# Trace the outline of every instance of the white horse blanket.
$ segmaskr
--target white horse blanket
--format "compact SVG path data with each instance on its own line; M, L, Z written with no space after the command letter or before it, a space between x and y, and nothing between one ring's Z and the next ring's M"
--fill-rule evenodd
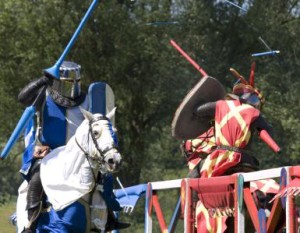
M60 210L73 203L88 193L93 189L95 182L91 165L77 145L75 143L75 136L69 140L74 142L69 142L66 146L60 147L54 150L50 153L42 160L40 172L42 184L49 201L55 210Z

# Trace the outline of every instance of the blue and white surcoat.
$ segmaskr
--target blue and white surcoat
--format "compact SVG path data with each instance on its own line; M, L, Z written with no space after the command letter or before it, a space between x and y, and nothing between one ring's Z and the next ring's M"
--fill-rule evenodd
M72 136L74 135L77 128L81 123L84 119L84 118L79 108L80 107L87 110L89 109L88 102L88 98L85 98L84 102L78 106L70 108L66 108L56 104L51 97L52 96L47 95L45 103L43 113L43 117L42 134L40 140L43 145L48 145L52 149L65 145Z

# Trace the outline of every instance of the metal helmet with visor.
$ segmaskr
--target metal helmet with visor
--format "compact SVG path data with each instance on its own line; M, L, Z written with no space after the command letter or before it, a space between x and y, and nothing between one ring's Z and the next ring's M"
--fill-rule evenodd
M250 85L242 84L241 83L236 85L233 88L233 94L234 94L238 96L247 103L253 106L258 109L262 109L261 108L264 103L264 97L260 91L258 89L254 88Z
M232 67L230 70L235 77L238 78L239 83L235 85L234 85L232 93L237 96L241 99L245 101L247 103L253 106L258 109L261 109L265 101L265 99L262 93L256 88L255 87L254 80L254 76L255 68L256 66L254 61L251 66L250 76L248 81L234 69Z
M59 94L63 96L71 99L75 99L80 96L81 92L80 76L80 72L81 66L74 62L68 61L64 61L60 67L60 78L59 80L55 79L53 81L52 89L56 90Z

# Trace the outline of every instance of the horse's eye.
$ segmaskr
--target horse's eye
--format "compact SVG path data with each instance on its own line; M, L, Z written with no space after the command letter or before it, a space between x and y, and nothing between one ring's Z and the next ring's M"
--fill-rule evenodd
M94 138L95 137L97 139L101 136L102 130L102 129L99 124L94 124L92 128L92 133Z
M94 136L97 140L100 136L100 132L98 130L94 130L93 133Z

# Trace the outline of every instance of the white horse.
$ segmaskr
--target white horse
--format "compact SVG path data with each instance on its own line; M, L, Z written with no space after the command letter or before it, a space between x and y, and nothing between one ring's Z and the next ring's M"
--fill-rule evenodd
M45 193L47 197L47 201L51 204L51 208L41 214L38 221L37 228L37 232L70 232L77 233L90 232L93 228L99 232L105 232L105 226L107 219L107 209L104 201L99 192L103 188L97 182L97 175L115 171L121 163L121 156L117 148L117 141L110 119L115 115L115 108L105 116L98 114L92 114L85 110L81 109L85 119L77 129L75 134L68 142L66 146L60 147L52 151L42 160L40 171L41 179Z

